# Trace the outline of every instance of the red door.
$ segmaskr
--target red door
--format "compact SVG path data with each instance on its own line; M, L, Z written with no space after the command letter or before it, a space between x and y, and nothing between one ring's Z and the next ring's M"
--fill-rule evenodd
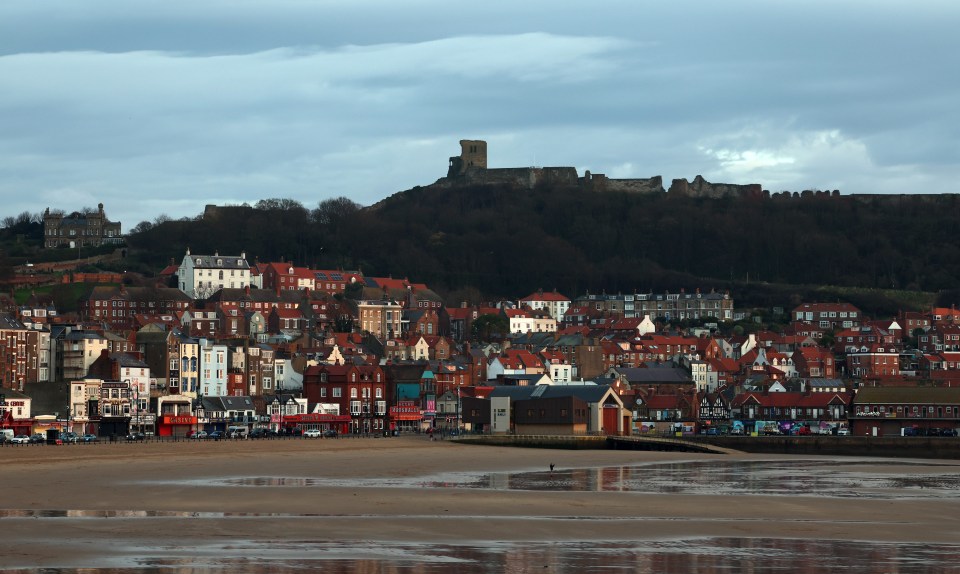
M609 435L618 435L619 408L615 406L604 406L602 413L602 425L604 434Z

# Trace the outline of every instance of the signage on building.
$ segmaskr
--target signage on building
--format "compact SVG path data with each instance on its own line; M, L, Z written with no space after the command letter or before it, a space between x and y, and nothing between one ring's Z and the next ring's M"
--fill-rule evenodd
M188 425L197 423L197 419L192 416L187 416L170 415L166 416L165 415L163 420L164 424L175 425Z

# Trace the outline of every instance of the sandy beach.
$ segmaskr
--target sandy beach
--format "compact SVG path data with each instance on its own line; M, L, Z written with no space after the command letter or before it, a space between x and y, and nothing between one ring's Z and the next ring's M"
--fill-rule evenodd
M0 568L102 566L106 557L162 546L166 552L199 553L207 543L297 541L384 541L437 544L506 541L601 541L730 536L960 544L960 499L870 499L805 496L646 494L609 491L545 491L435 487L447 479L475 473L548 472L551 463L558 475L573 470L622 466L660 462L754 460L783 461L784 457L739 454L721 455L611 451L563 451L481 446L409 436L389 438L200 442L0 447L4 489L0 489L4 547ZM954 461L882 462L883 473L957 476L960 466Z

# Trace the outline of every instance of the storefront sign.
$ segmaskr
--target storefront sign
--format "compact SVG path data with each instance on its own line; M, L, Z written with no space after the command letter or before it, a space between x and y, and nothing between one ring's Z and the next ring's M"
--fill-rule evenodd
M190 416L181 416L167 415L169 416L164 416L163 421L164 424L173 425L191 425L197 423L197 418Z

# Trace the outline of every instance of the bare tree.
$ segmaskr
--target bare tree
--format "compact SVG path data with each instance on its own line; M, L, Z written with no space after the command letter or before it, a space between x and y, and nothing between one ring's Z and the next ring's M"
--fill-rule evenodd
M314 222L326 226L333 226L353 215L363 207L361 205L345 197L341 197L324 200L319 203L317 209L313 210L312 215Z

